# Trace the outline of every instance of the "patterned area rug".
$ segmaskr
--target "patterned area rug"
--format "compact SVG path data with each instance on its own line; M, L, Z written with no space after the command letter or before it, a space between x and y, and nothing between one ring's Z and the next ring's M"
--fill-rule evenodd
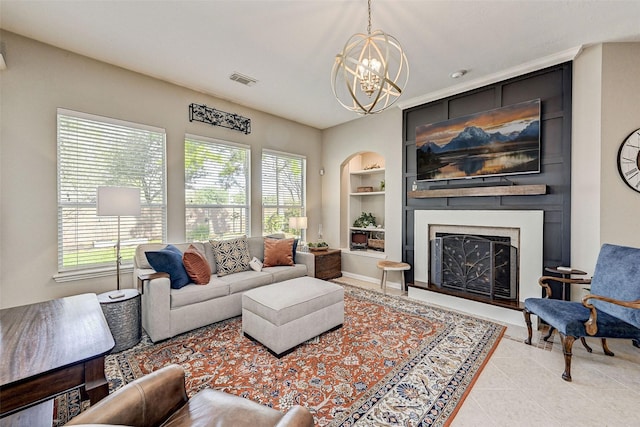
M201 328L155 345L145 336L142 342L132 349L106 357L106 371L112 390L170 363L181 364L187 372L186 383L188 394L192 395L203 388L210 387L250 399L280 410L299 404L310 408L318 426L367 426L380 425L441 426L449 423L503 334L504 327L496 323L433 307L406 298L389 296L345 285L345 321L344 326L307 342L280 359L275 358L261 345L242 336L240 317Z

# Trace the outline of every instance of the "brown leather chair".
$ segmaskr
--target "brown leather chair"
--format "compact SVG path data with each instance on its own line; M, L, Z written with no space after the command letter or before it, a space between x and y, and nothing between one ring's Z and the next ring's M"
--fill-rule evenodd
M307 409L301 406L294 406L286 414L253 401L212 389L202 390L189 399L186 393L183 368L177 365L170 365L132 382L103 399L71 420L67 425L121 425L141 427L160 426L214 426L253 427L310 427L314 425L313 417Z

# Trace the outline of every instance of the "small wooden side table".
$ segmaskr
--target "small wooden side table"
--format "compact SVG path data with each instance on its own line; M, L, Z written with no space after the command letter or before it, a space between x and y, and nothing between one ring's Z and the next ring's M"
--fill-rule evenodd
M115 345L111 353L119 352L130 348L137 344L141 338L141 294L135 289L122 289L119 291L114 291L103 293L98 295L98 300L114 339ZM113 296L122 294L124 295L118 298L113 298Z
M341 269L341 255L342 251L339 249L329 249L322 251L309 251L314 255L315 273L315 278L326 280L337 278L342 276Z
M565 279L569 278L573 275L586 275L587 273L581 270L571 268L571 270L558 270L557 267L545 267L545 271L555 274L561 275L561 277ZM567 283L561 282L562 288L562 301L567 299L565 287L566 287Z

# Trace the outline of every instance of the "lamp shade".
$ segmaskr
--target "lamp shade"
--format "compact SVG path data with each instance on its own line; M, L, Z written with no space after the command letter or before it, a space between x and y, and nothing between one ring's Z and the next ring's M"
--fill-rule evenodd
M307 227L307 217L290 217L289 220L289 227L293 229L299 230L308 228Z
M97 216L139 216L141 213L140 192L140 188L116 187L98 187L97 192Z

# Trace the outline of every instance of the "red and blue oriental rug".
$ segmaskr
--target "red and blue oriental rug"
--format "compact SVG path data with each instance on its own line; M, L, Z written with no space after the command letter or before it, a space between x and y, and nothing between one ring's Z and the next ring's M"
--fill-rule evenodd
M189 396L206 387L213 388L247 398L282 411L297 403L310 409L318 426L377 426L381 425L442 426L450 422L504 333L504 327L499 324L435 307L402 297L386 296L356 287L345 286L345 322L342 328L324 334L303 344L281 359L275 358L261 345L243 336L241 329L241 318L234 318L193 331L154 345L145 337L141 343L132 349L107 357L107 375L112 391L133 380L171 363L181 364L187 372L186 385Z

